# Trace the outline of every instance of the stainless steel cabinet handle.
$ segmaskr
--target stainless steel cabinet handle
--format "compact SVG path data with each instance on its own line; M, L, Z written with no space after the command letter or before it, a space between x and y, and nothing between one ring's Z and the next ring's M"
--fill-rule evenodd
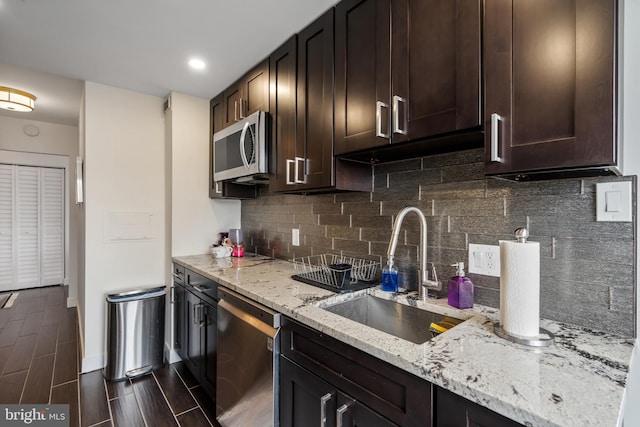
M178 273L173 273L173 276L174 278L182 280L183 279L183 275Z
M295 181L291 179L291 170L296 160L288 159L286 161L286 183L287 185L291 185L295 184Z
M240 98L239 103L239 115L240 119L241 119L245 118L244 111L244 102L242 98Z
M218 194L222 194L221 182L215 182L215 192Z
M337 418L337 422L336 427L345 427L348 425L345 419L348 414L349 409L351 405L351 403L347 403L349 404L344 404L339 407L336 412Z
M394 133L398 133L403 135L407 135L407 115L408 117L407 108L407 104L406 99L397 95L393 95L393 106L394 120L393 129ZM400 121L399 106L400 102L405 104L404 115L404 120L402 120L402 129L400 126Z
M327 393L321 397L321 404L320 425L322 427L327 427L327 421L328 423L327 416L327 404L331 401L333 397L331 393Z
M197 325L198 323L198 306L197 304L193 306L193 313L192 320L193 318L193 323Z
M306 176L306 162L305 158L299 157L295 157L295 173L294 182L303 184L307 183ZM300 170L299 166L300 162L302 164L302 168L303 178L301 179L299 178L300 174Z
M234 101L234 121L238 121L239 120L238 115L238 102L236 101Z
M201 292L201 293L205 291L205 290L200 287L197 285L191 285L196 291Z
M503 119L500 115L496 113L492 113L491 116L491 156L490 160L493 162L497 162L501 163L503 159L499 156L499 141L500 123Z
M388 110L389 105L381 101L376 101L376 137L389 138L388 130L387 133L382 132L382 109L384 108Z

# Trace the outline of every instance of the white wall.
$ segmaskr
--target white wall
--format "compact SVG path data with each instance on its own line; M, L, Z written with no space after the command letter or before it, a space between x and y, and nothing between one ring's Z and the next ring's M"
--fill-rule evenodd
M171 93L171 107L166 116L167 132L170 149L170 156L166 169L171 171L168 198L168 213L170 224L170 249L167 254L167 262L170 266L171 256L180 256L207 253L212 243L216 240L217 232L240 227L240 200L209 200L208 191L209 169L209 122L210 112L208 100L177 93ZM172 332L166 334L167 341L166 345L170 362L178 361L178 356L172 351L173 333L171 328L173 311L169 305L167 311L167 330ZM169 269L166 283L170 283L170 268Z
M207 253L211 244L215 241L218 232L240 227L240 200L211 200L208 195L209 165L209 101L178 93L171 93L171 106L172 183L171 244L172 256L190 255Z
M622 51L621 77L619 81L621 95L621 120L620 135L624 140L624 158L623 170L625 175L633 175L640 176L640 32L638 24L640 20L640 3L636 0L626 0L621 3L622 18L621 22L623 33L621 38ZM637 338L630 374L627 383L624 417L624 425L628 427L640 426L640 371L640 345ZM636 202L635 211L636 225L635 223L636 251L636 336L640 335L640 317L639 300L637 287L640 282L640 276L638 267L640 263L640 248L638 236L638 207Z
M41 166L66 167L67 206L66 210L65 263L65 284L69 285L69 293L66 306L76 306L78 298L77 294L79 278L77 261L79 252L78 243L78 236L81 211L79 206L75 204L75 170L73 166L78 152L78 127L34 121L23 118L10 118L2 116L0 120L0 150L7 150L0 153L0 162ZM36 125L41 132L35 137L27 136L23 131L23 127L27 124Z
M86 372L104 367L105 318L106 294L129 288L164 284L166 264L165 255L166 236L165 227L165 147L163 99L90 82L85 83L84 109L85 205L85 273L82 305L84 350L81 371ZM151 226L146 239L113 241L107 240L108 220L111 213L130 213L147 212L152 214Z

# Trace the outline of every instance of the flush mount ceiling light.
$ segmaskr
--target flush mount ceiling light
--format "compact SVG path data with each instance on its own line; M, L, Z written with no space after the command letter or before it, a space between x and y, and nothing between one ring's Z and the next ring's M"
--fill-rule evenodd
M28 112L34 110L36 97L30 93L20 90L2 86L0 86L0 108L12 111Z
M206 66L205 62L199 59L195 58L194 58L190 60L189 61L189 66L194 69L199 70L201 70L205 68Z

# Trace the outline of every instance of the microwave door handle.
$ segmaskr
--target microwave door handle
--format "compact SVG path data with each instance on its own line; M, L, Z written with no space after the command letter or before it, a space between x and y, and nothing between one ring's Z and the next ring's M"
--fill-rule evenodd
M240 145L239 143L240 152L243 163L246 168L249 168L249 165L245 150L245 144L244 144L247 132L249 128L249 124L250 123L246 122L243 127L240 138Z

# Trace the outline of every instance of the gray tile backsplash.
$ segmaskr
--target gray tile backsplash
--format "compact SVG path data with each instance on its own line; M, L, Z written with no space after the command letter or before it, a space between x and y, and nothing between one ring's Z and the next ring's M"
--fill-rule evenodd
M247 250L283 259L326 253L336 253L385 262L394 215L405 206L418 206L428 218L428 261L435 263L439 277L445 283L456 271L450 265L457 261L468 261L468 243L497 245L499 240L512 239L514 228L529 226L530 240L541 242L541 317L635 337L635 264L634 223L595 222L595 186L597 182L628 180L634 183L634 206L636 202L636 177L617 177L555 180L520 183L484 177L483 150L477 149L379 165L374 168L374 191L370 193L343 193L327 195L271 195L266 191L257 199L242 201L242 222ZM410 214L405 221L396 254L396 259L404 285L411 288L417 281L419 222ZM467 274L475 284L476 302L499 308L499 278ZM291 246L291 228L300 228L300 247Z

